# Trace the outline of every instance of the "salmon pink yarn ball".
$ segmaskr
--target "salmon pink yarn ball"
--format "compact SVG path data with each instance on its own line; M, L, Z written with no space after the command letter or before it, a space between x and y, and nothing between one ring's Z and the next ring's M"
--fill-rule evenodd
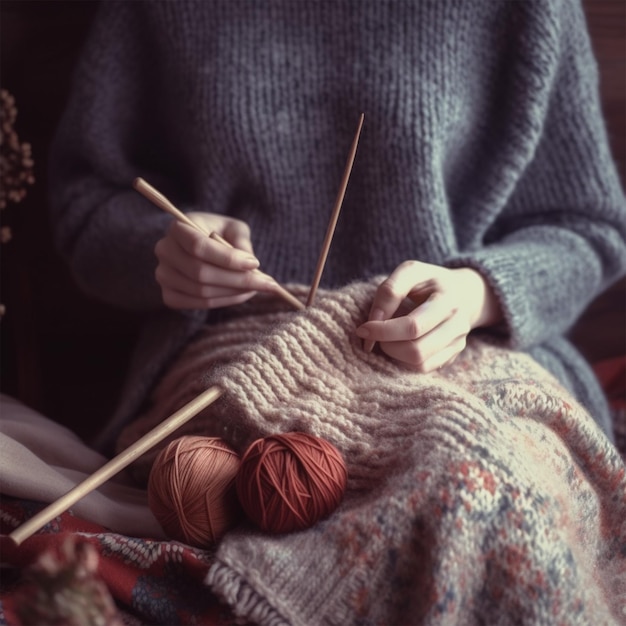
M330 443L320 438L302 432L293 432L265 437L252 443L244 454L236 480L236 488L242 508L252 522L266 532L275 533L286 533L308 528L332 513L340 503L346 490L347 474L345 462L339 451Z
M148 497L149 507L168 536L197 547L206 547L214 543L228 530L241 520L242 514L237 498L235 481L240 465L240 456L225 442L218 437L184 436L173 441L159 453L151 469L148 485Z

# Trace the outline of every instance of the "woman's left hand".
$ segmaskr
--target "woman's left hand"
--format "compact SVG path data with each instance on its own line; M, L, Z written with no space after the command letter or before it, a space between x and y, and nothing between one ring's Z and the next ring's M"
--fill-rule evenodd
M451 269L415 261L406 261L398 266L394 271L378 288L372 304L368 321L357 328L356 335L365 339L364 348L370 352L377 341L382 351L391 357L407 364L422 372L432 371L452 362L465 347L468 333L474 328L494 325L501 321L502 313L498 302L490 287L480 273L470 268Z

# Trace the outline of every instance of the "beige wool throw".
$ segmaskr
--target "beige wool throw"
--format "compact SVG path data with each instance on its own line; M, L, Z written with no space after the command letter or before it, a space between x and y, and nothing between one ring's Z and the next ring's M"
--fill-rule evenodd
M244 620L261 624L336 625L591 624L595 626L626 623L626 472L621 456L578 402L548 373L529 357L474 337L454 364L431 374L420 374L378 353L365 353L353 329L366 318L376 284L356 283L337 291L320 291L313 307L297 313L285 310L279 302L257 298L241 308L238 316L205 330L174 363L153 395L153 406L124 432L118 444L125 446L209 385L220 384L225 396L175 434L221 435L242 451L254 438L276 432L305 431L329 440L344 454L350 482L343 503L330 518L301 533L267 536L246 523L227 534L220 544L206 583ZM143 459L145 473L151 459Z

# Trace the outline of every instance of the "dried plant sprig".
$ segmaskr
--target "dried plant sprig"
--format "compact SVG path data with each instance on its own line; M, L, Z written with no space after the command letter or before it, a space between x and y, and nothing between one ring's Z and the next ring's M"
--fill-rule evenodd
M81 626L87 624L100 624L104 626L123 626L123 621L119 615L113 599L103 580L98 576L98 566L99 556L93 544L69 536L60 547L60 550L50 549L42 553L34 564L24 571L24 582L14 595L15 609L21 624L63 624L67 626Z
M33 169L34 165L30 143L20 141L15 128L15 124L17 117L17 109L14 97L5 89L0 89L0 209L5 209L10 202L15 203L21 202L27 193L27 186L34 184L35 180Z
M34 184L35 180L33 171L34 165L30 143L21 142L15 129L15 124L17 117L17 109L14 97L5 89L0 89L0 210L6 209L9 203L20 203L26 195L28 185ZM10 226L1 226L0 231L0 243L5 244L11 240L12 234ZM0 303L0 318L4 315L6 308Z

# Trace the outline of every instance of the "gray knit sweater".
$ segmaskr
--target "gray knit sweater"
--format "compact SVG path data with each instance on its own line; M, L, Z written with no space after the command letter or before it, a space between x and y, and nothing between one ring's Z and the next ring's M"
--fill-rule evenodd
M207 313L167 311L154 278L154 246L171 219L130 188L133 178L141 175L185 210L203 210L235 216L249 223L261 268L283 282L310 283L360 112L365 113L365 126L322 284L330 288L391 271L404 259L477 268L493 286L506 316L505 344L528 352L560 378L607 428L607 409L590 369L563 337L591 299L625 270L626 204L608 148L598 100L596 69L579 0L301 0L181 0L174 2L103 2L78 69L73 93L60 126L51 161L52 220L58 243L84 290L108 302L145 313L146 320L119 409L106 432L110 438L138 410L158 376L207 319Z

